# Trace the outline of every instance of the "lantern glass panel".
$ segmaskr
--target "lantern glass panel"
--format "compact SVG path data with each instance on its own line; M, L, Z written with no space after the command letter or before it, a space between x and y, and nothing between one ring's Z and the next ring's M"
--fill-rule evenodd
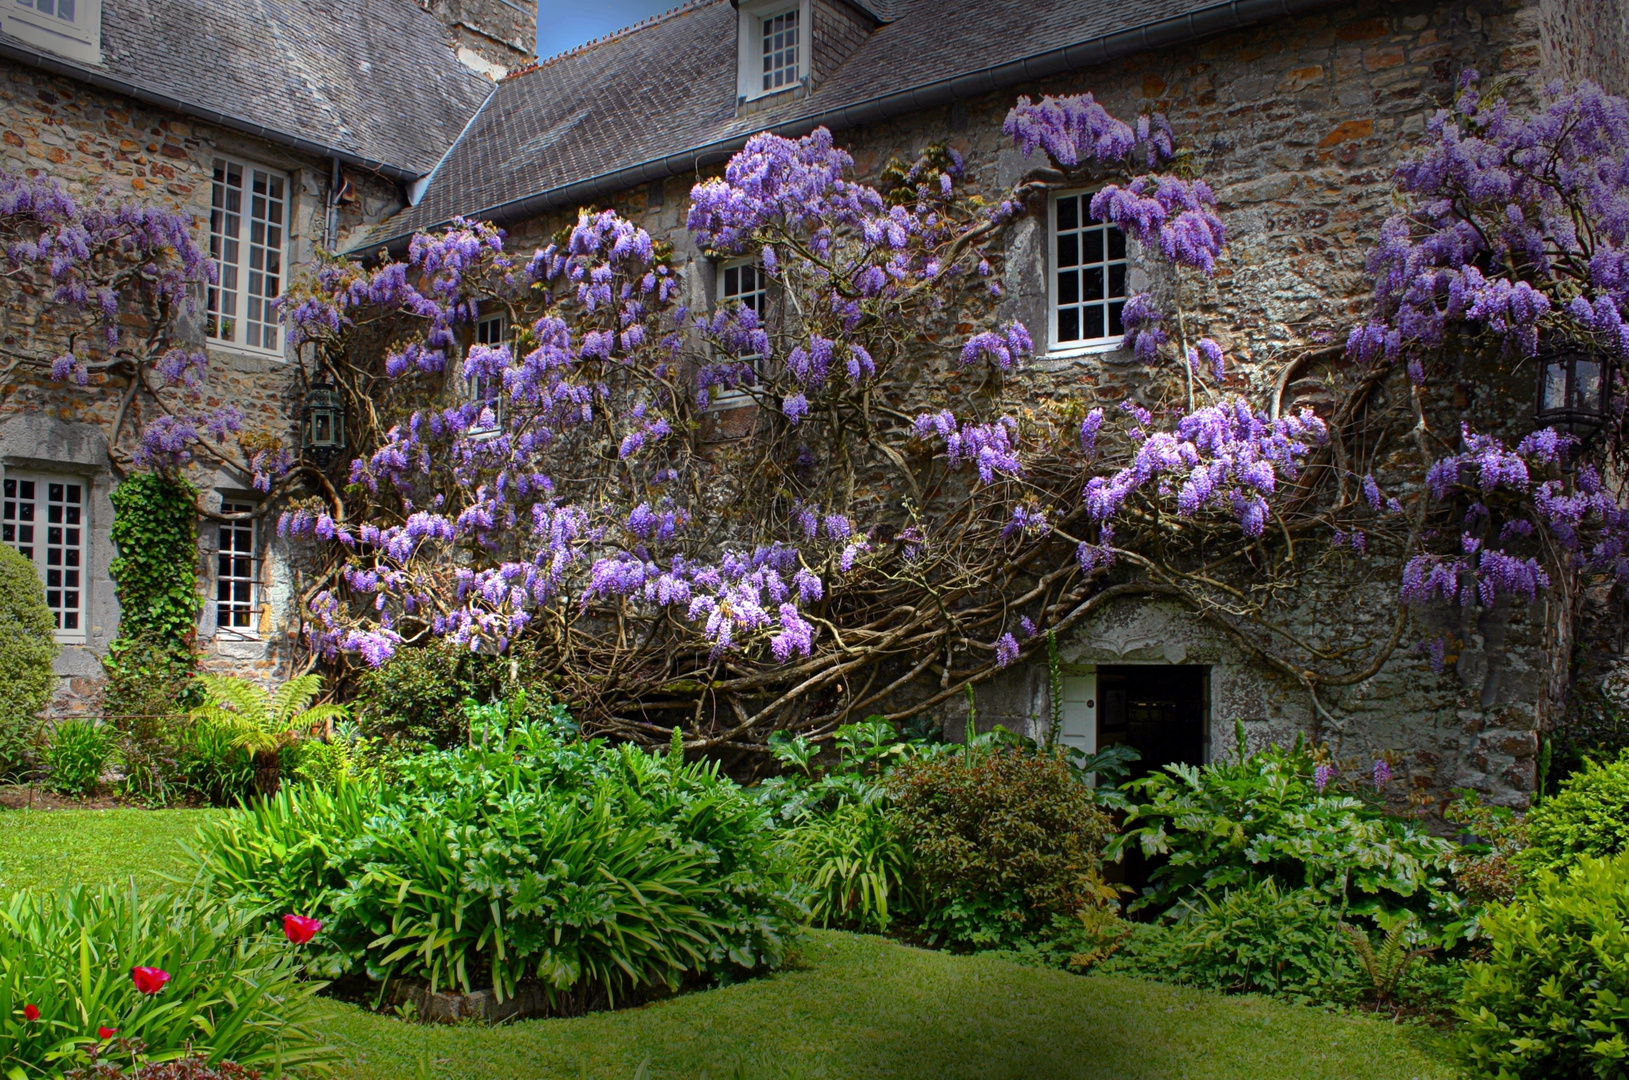
M1554 358L1546 361L1544 379L1542 385L1539 412L1544 413L1565 409L1567 404L1567 372L1568 364L1566 358Z
M1580 357L1575 360L1574 367L1572 408L1593 415L1600 414L1601 388L1601 366L1598 362Z
M331 417L325 408L313 415L314 429L313 443L318 446L330 446L332 441L331 424Z

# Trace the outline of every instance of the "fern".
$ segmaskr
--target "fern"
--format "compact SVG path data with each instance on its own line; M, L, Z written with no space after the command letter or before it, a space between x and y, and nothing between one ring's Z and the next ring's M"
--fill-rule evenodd
M233 744L256 755L268 755L297 740L317 727L348 716L346 706L336 704L309 704L321 691L321 676L309 674L288 680L271 693L249 680L237 677L203 674L198 679L206 696L205 704L191 711L192 719L219 726L233 735Z
M1367 932L1359 927L1342 922L1339 929L1351 946L1361 969L1370 983L1373 999L1378 1005L1391 1002L1401 982L1416 959L1434 952L1434 947L1407 948L1407 935L1414 921L1410 916L1398 920L1384 936L1377 951Z

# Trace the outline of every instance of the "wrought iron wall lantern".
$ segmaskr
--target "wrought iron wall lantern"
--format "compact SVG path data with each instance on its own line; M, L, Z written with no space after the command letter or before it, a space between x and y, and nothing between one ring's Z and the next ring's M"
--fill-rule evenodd
M1569 343L1544 353L1539 357L1538 378L1534 417L1537 428L1552 427L1585 440L1600 432L1609 421L1611 404L1611 369L1602 356L1576 344Z
M317 382L310 386L305 396L302 413L301 450L304 457L325 468L344 453L346 447L345 416L342 399L336 387L324 382Z

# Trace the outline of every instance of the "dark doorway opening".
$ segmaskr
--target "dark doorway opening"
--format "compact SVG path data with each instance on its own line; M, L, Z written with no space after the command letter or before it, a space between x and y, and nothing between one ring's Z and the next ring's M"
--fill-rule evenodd
M1136 749L1142 757L1131 766L1129 779L1137 779L1170 763L1200 765L1206 760L1208 713L1206 667L1197 665L1127 665L1097 667L1097 691L1100 698L1098 748L1125 743Z
M1128 743L1142 756L1130 766L1127 780L1139 779L1169 764L1201 765L1206 761L1208 745L1208 668L1197 665L1122 665L1098 667L1096 688L1099 698L1098 747ZM1158 861L1145 858L1137 845L1127 849L1122 862L1105 866L1105 879L1122 883L1133 889L1127 901L1142 891Z

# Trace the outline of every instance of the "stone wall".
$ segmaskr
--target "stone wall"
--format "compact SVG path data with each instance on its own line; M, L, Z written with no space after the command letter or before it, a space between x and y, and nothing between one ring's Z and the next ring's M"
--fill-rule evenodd
M1615 94L1629 93L1629 5L1622 0L1541 0L1540 8L1543 25L1543 43L1540 72L1543 79L1559 79L1570 84L1587 78Z
M0 165L11 171L52 176L79 199L102 192L148 200L194 216L199 243L207 248L213 160L217 153L287 172L290 178L291 202L287 256L290 270L309 262L325 234L331 164L18 65L0 66ZM107 567L114 554L110 536L112 508L106 497L118 480L107 453L107 436L123 385L96 374L85 389L14 371L0 388L0 464L9 469L30 469L82 478L90 488L85 643L64 648L57 664L64 688L53 708L57 712L95 713L101 674L99 659L117 630L117 604ZM205 667L272 678L289 660L289 568L274 535L275 512L259 522L261 606L254 634L235 637L215 633L212 605L207 605L200 625ZM296 367L289 358L210 346L210 369L201 390L205 407L235 402L245 413L245 428L294 438ZM0 341L7 350L46 354L61 341L61 328L51 307L12 293L0 296ZM403 205L397 185L365 173L345 171L351 187L338 209L338 235L352 233ZM248 477L199 466L188 472L208 508L218 509L223 497L260 503ZM217 528L205 522L200 528L199 589L212 600ZM137 401L119 445L127 453L134 444L134 432L153 417ZM190 332L202 343L202 319L192 319Z

